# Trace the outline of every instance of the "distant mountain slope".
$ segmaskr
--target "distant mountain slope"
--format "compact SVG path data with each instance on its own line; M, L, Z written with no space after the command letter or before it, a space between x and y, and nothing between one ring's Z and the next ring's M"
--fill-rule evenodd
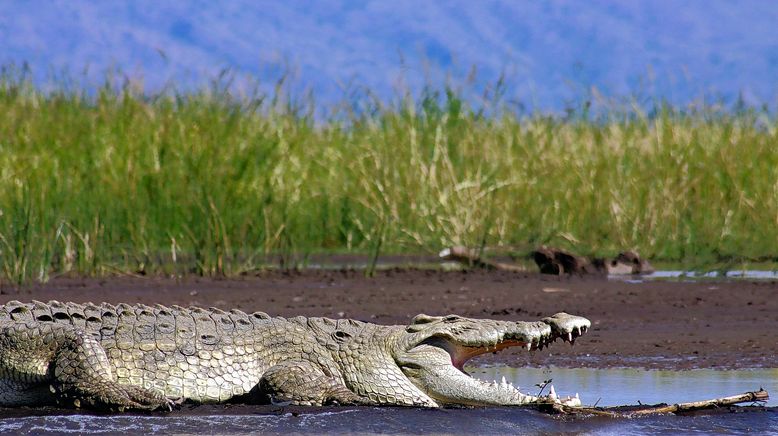
M642 92L683 103L704 93L734 99L741 91L748 101L775 103L778 98L778 2L768 1L668 1L364 1L150 1L104 2L65 0L61 1L0 1L0 63L28 61L40 77L50 68L81 72L87 65L94 78L111 65L144 77L148 86L159 87L170 77L181 83L197 82L227 67L269 79L289 65L297 68L300 85L314 89L324 100L336 98L347 83L361 83L386 96L402 73L411 86L423 81L426 64L433 78L448 70L463 77L474 64L482 80L493 80L502 70L508 75L509 95L540 107L557 108L592 85L609 94Z

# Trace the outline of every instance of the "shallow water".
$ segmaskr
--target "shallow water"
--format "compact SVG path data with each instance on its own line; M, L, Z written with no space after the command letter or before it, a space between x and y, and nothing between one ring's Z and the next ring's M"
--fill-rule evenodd
M469 369L469 374L484 381L499 380L504 376L518 386L523 392L537 394L539 388L534 385L551 378L558 394L564 396L579 394L583 403L590 405L595 403L599 406L611 406L641 403L645 404L691 402L755 391L762 387L774 396L767 402L767 406L778 406L778 369L728 370L701 369L680 371L621 368L596 369L590 368L527 368L488 367Z
M614 280L621 280L630 283L640 283L649 280L687 280L730 279L767 280L773 280L778 279L778 271L770 270L734 270L722 272L717 271L703 272L676 270L660 270L650 274L639 275L635 276L627 275L609 275L608 278Z
M486 408L431 410L393 407L307 408L284 409L267 406L237 406L188 406L171 414L142 416L133 415L93 416L58 410L46 411L31 409L29 415L51 413L44 416L21 416L17 411L15 417L0 418L0 433L44 434L49 433L131 434L142 433L208 434L269 433L343 433L364 434L389 433L480 434L536 434L540 433L627 434L737 434L747 432L778 435L778 408L692 416L677 416L671 415L624 419L593 417L554 417L530 410L510 408ZM649 371L629 369L610 369L516 368L495 367L469 369L474 376L483 379L506 377L531 392L535 391L534 383L552 378L559 393L563 395L578 391L583 401L590 404L600 399L599 405L694 401L735 394L764 387L771 392L778 392L778 370L717 371L713 370L673 371Z

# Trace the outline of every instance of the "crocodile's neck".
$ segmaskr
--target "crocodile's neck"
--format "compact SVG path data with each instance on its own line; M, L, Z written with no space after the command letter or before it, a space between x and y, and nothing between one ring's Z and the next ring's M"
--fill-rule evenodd
M329 352L345 385L353 392L377 403L436 407L437 403L421 391L406 377L395 361L394 352L405 346L408 338L405 332L405 326L393 325L387 326L347 319L309 318L297 317L286 320L301 326L314 333L317 342Z

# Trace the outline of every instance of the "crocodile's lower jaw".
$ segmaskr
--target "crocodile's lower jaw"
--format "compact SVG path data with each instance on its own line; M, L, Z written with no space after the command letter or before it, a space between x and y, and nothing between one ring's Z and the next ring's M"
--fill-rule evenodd
M539 400L538 398L529 394L523 393L503 376L500 382L495 380L488 382L471 376L464 368L465 363L477 356L488 353L496 353L508 348L519 347L528 351L537 349L537 346L533 347L531 342L527 342L509 339L490 346L480 347L455 346L448 349L451 359L452 365L465 375L470 378L478 384L477 390L483 390L487 396L499 401L500 404L508 405L515 404L524 404Z

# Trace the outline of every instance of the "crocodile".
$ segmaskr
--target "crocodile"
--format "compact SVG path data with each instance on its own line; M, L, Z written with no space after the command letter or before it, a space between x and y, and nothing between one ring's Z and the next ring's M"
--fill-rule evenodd
M474 356L511 347L523 347L528 350L542 349L557 339L572 342L591 327L589 320L562 312L535 322L472 319L455 315L441 316L417 315L406 325L381 325L349 319L310 317L271 317L265 313L180 306L39 302L24 303L13 301L0 306L0 406L30 406L55 405L116 411L170 409L184 400L197 403L247 402L306 405L391 405L433 407L451 406L522 405L537 402L580 404L578 397L562 399L553 392L541 397L525 394L504 381L487 383L467 375L464 364Z

